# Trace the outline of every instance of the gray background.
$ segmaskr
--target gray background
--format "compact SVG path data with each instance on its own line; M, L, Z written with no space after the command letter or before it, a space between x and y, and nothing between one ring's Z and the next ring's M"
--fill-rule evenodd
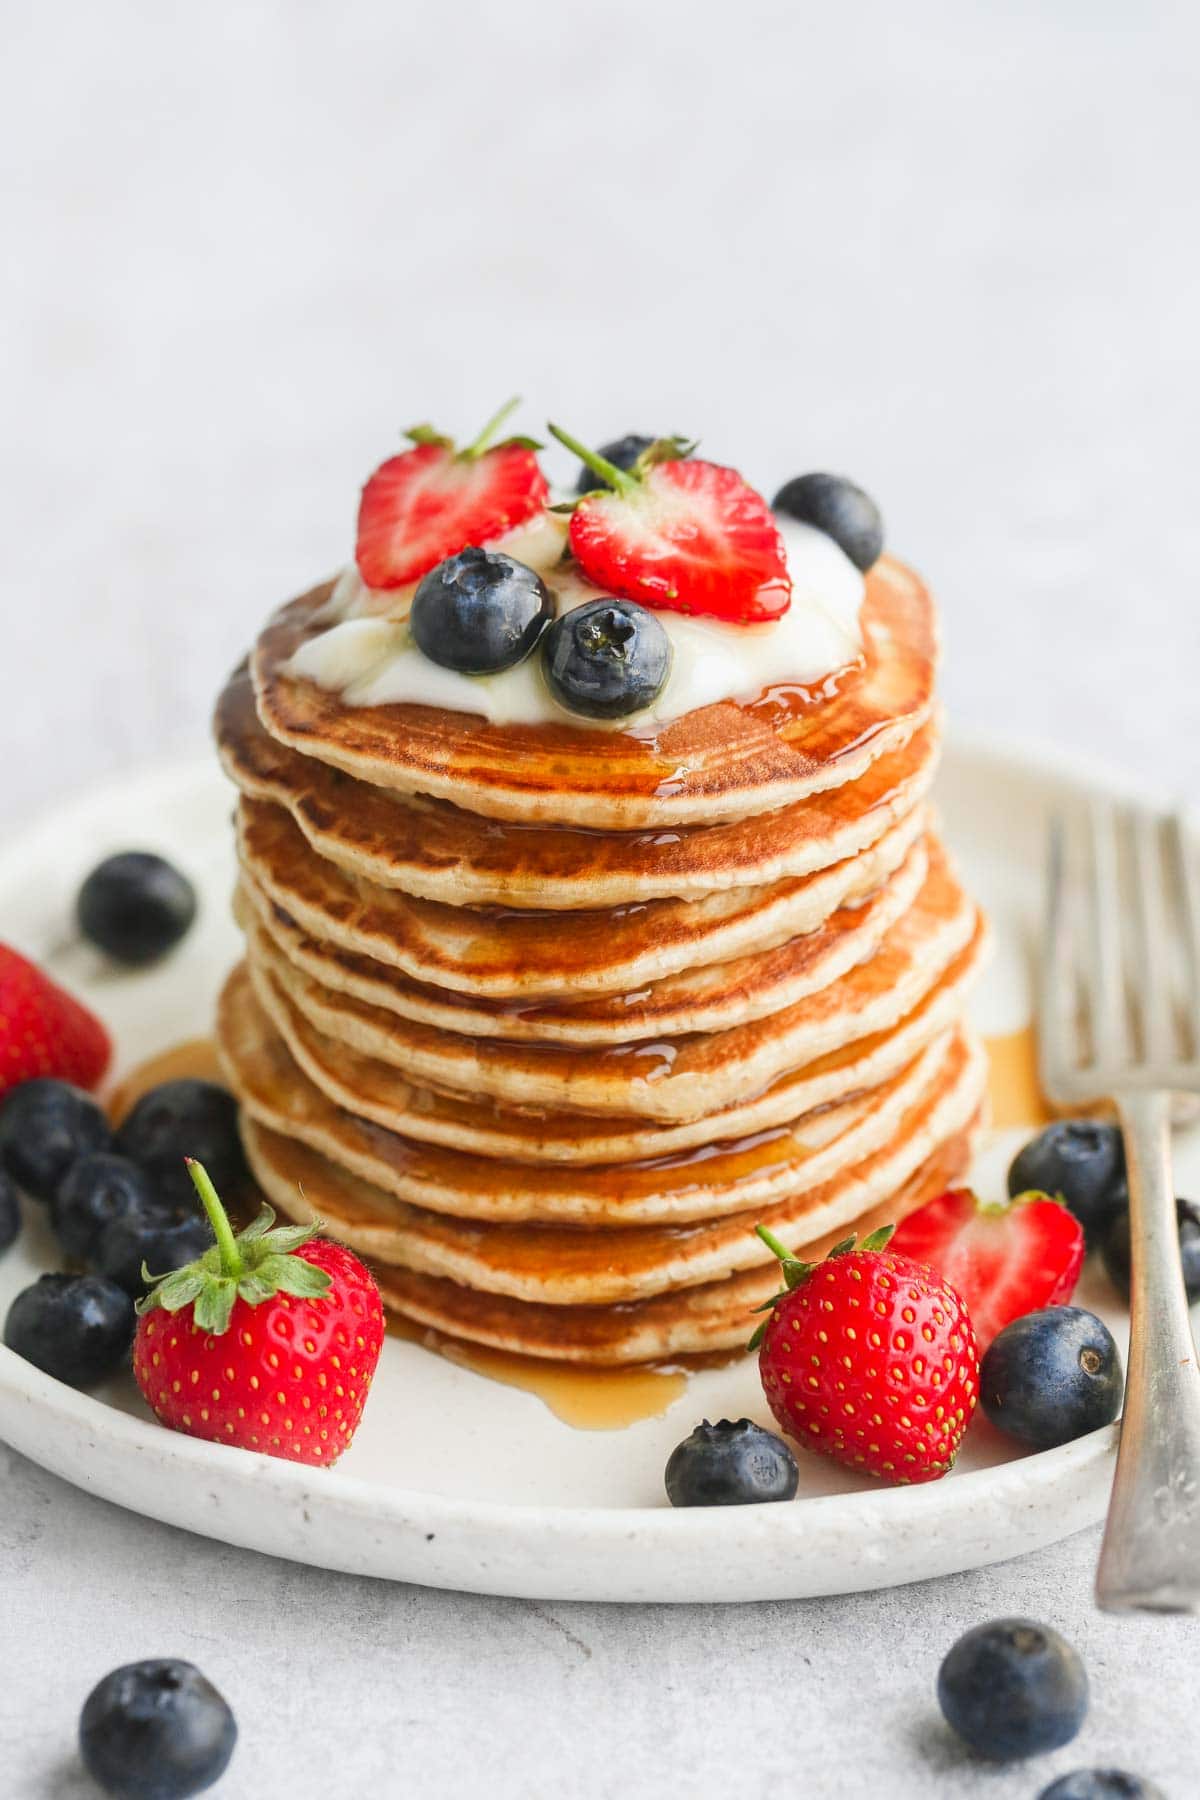
M1200 29L1185 6L912 4L475 4L20 5L0 3L0 391L3 395L0 826L12 827L83 784L198 747L214 690L267 608L346 559L358 484L416 417L468 433L511 391L593 439L632 429L685 429L765 487L813 465L845 469L879 496L896 546L933 578L947 615L951 715L960 723L1102 756L1166 790L1197 792L1200 338ZM233 1552L118 1514L1 1451L0 1740L6 1796L82 1794L69 1754L76 1711L91 1681L117 1661L159 1651L193 1655L229 1693L246 1728L228 1795L320 1797L367 1791L428 1796L1028 1795L1073 1761L1117 1760L1154 1774L1175 1797L1198 1792L1197 1631L1187 1624L1106 1622L1089 1608L1092 1534L1020 1563L922 1588L842 1601L723 1610L554 1607L446 1596L317 1574ZM938 1729L929 1697L938 1658L960 1628L1004 1610L1055 1620L1089 1658L1096 1698L1078 1748L1015 1773L965 1765Z

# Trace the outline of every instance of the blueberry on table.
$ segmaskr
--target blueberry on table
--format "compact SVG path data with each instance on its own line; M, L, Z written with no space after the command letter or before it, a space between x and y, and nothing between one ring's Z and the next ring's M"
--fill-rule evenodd
M136 967L157 961L184 937L195 920L197 908L196 891L187 877L163 857L151 852L129 851L111 856L98 865L85 880L76 899L76 918L82 935L119 963Z
M1038 1800L1166 1800L1161 1789L1141 1777L1117 1769L1079 1769L1063 1775L1041 1791Z
M1200 1299L1200 1207L1185 1199L1176 1199L1176 1218L1186 1293L1190 1305ZM1131 1283L1131 1238L1129 1212L1122 1212L1111 1222L1100 1249L1104 1266L1115 1287L1128 1300Z
M212 1786L228 1767L236 1744L237 1728L233 1713L221 1694L193 1664L176 1659L155 1659L119 1667L104 1677L87 1697L79 1720L79 1743L82 1760L90 1775L105 1792L122 1800L183 1800Z
M50 1202L50 1221L63 1253L68 1258L86 1265L94 1260L105 1228L114 1220L134 1210L147 1211L154 1206L154 1190L149 1176L132 1161L109 1152L97 1152L81 1158L72 1165Z
M713 1424L705 1420L673 1450L665 1469L666 1492L673 1507L749 1504L791 1500L798 1486L798 1467L792 1452L781 1438L744 1417L736 1422L725 1419Z
M814 472L789 480L776 494L771 505L774 511L819 529L835 541L855 566L865 574L878 559L884 544L884 526L879 507L863 490L846 478L826 473Z
M136 1322L132 1300L121 1288L97 1275L72 1275L56 1273L43 1275L33 1284L16 1295L9 1308L4 1327L4 1342L11 1350L53 1377L75 1387L87 1387L110 1377L128 1360Z
M628 600L603 599L589 602L562 615L546 634L543 646L545 675L552 694L567 710L590 717L613 718L629 716L649 706L660 693L670 674L673 648L665 628L655 613Z
M1007 1172L1009 1197L1036 1190L1062 1199L1083 1227L1090 1243L1097 1239L1113 1216L1128 1204L1123 1140L1118 1126L1088 1119L1055 1121L1021 1150Z
M1002 1762L1056 1749L1074 1738L1082 1725L1088 1706L1087 1673L1076 1651L1052 1628L1025 1618L1003 1618L977 1626L958 1638L941 1664L937 1681L938 1702L949 1725L978 1755Z
M221 1190L232 1193L246 1177L246 1165L237 1123L237 1105L232 1093L217 1084L194 1078L181 1078L155 1086L139 1100L117 1131L115 1145L117 1152L138 1164L151 1178L163 1203L195 1211L195 1193L184 1160L189 1157L204 1164Z
M214 1242L208 1222L196 1206L178 1206L169 1211L153 1205L133 1207L117 1216L101 1233L93 1258L96 1270L135 1301L150 1287L141 1274L144 1267L157 1277L197 1260Z
M554 598L539 575L531 568L499 552L470 546L439 564L422 578L414 594L409 621L413 637L423 654L433 663L461 673L478 675L502 671L523 661L531 652L546 625L554 617Z
M21 1220L18 1197L15 1185L9 1175L0 1167L0 1254L8 1249L19 1234Z
M630 433L600 447L599 456L622 470L631 470L638 458L656 439L643 434ZM603 488L604 484L586 465L582 465L575 484L575 493L582 495Z
M1120 1414L1125 1380L1117 1345L1104 1323L1086 1309L1054 1305L1016 1318L998 1334L986 1352L980 1367L980 1402L986 1416L1004 1433L1037 1450L1057 1447L1113 1422Z
M110 1148L112 1133L104 1112L88 1094L64 1081L41 1076L13 1088L0 1103L0 1163L24 1191L37 1200L49 1201L72 1164L85 1154Z

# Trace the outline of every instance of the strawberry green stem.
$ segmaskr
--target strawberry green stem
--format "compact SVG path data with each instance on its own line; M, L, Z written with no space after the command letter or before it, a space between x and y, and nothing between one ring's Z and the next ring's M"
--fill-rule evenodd
M475 439L457 454L460 461L469 461L477 459L490 445L503 425L520 404L520 396L514 396L503 405L486 424Z
M639 488L639 482L636 477L621 469L594 451L589 449L563 429L548 421L547 428L554 437L575 455L610 488L621 494L631 494Z
M755 1233L780 1261L789 1262L796 1260L794 1256L769 1229L760 1224L755 1227Z
M187 1168L212 1227L220 1255L221 1274L235 1280L244 1273L245 1265L227 1215L206 1169L195 1159L185 1158Z

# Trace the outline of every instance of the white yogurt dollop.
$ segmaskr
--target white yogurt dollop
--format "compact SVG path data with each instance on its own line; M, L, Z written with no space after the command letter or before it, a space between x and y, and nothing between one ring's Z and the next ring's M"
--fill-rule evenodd
M779 518L793 590L789 610L775 622L746 626L657 610L674 652L669 678L651 707L610 725L617 730L661 724L720 700L749 700L769 687L787 683L809 685L856 658L862 648L859 615L864 593L863 576L836 543L816 528ZM337 692L350 707L410 703L481 715L494 724L572 723L585 729L605 729L605 723L570 713L556 702L545 681L537 651L515 668L484 676L465 675L434 664L417 648L406 621L414 587L387 591L370 590L352 564L340 577L321 616L328 627L304 643L289 662L287 672ZM537 569L556 596L559 615L605 594L570 565L561 563L568 521L551 513L489 545Z

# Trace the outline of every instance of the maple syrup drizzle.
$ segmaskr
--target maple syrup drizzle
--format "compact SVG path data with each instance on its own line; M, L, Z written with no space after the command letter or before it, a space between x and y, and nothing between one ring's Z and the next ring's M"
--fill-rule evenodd
M107 1111L114 1126L118 1126L144 1094L164 1082L186 1078L200 1079L226 1085L215 1044L211 1038L196 1038L184 1041L155 1054L136 1065L118 1081L107 1101Z
M1015 1032L985 1038L985 1046L989 1061L989 1096L992 1126L998 1129L1017 1127L1037 1128L1049 1122L1052 1116L1040 1088L1037 1073L1036 1030L1030 1022Z

